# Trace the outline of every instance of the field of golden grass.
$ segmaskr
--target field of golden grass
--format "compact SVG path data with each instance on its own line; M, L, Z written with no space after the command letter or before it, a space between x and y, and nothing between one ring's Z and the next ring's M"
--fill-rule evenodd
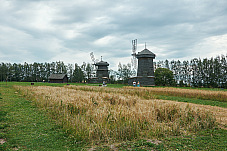
M68 86L71 88L78 90L88 91L97 92L102 92L118 94L125 95L130 95L135 97L139 97L148 100L149 100L161 102L167 103L166 102L174 104L188 104L188 103L171 101L167 100L157 100L155 96L152 94L158 94L162 95L183 97L190 98L194 98L212 100L227 102L227 92L225 91L211 91L207 90L187 89L172 88L164 87L166 88L148 87L136 87L112 88L106 88L98 87L100 88L95 87L73 86ZM207 105L203 105L195 104L190 103L190 106L194 108L195 109L200 109L205 110L212 113L216 118L218 123L222 124L223 125L227 125L227 109L225 108Z
M198 131L204 129L214 129L218 124L225 125L227 124L227 110L224 108L201 105L163 100L157 100L150 92L154 88L106 88L83 86L47 87L49 86L26 87L16 86L16 88L21 94L34 101L36 105L45 110L60 124L69 131L79 140L83 140L95 143L96 142L115 142L125 140L131 140L137 138L151 138L172 135L180 135ZM197 92L205 96L211 94L204 92ZM189 91L186 95L187 95L191 92L193 96L195 92ZM156 91L162 91L157 89L156 89Z
M168 87L163 88L151 87L141 87L137 88L131 87L126 87L124 88L133 89L139 89L143 91L148 91L150 93L162 95L168 95L180 97L194 98L201 99L205 99L209 100L220 101L227 102L227 92L225 91L211 91L207 90L189 89L184 89Z

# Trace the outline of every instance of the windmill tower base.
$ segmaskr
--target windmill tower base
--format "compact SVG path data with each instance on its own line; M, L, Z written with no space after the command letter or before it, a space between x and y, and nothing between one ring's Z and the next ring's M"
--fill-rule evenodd
M110 79L107 77L97 78L99 77L94 77L90 79L89 78L88 83L101 83L105 82L106 84L109 83L110 83Z
M139 81L140 85L141 86L155 86L155 83L154 76L148 76L146 77L139 76L135 77L129 78L128 83L129 85L133 85L134 80L137 84Z

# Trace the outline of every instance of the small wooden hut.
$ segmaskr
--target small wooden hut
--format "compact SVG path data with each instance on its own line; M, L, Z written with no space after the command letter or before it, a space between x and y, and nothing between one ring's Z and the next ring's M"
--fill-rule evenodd
M68 83L68 79L67 74L51 74L48 78L49 82L52 83Z

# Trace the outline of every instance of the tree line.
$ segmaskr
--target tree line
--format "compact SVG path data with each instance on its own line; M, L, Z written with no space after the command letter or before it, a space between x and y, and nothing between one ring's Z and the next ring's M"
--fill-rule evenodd
M56 74L59 73L63 74L67 74L68 78L69 78L69 82L81 82L83 81L91 75L92 67L92 65L88 63L88 64L84 63L80 66L76 63L73 67L73 64L64 64L64 62L60 61L55 61L57 62L47 63L48 62L42 63L38 63L36 62L29 64L25 62L24 64L18 63L12 63L14 64L8 63L3 63L3 61L0 65L0 81L6 81L29 82L35 82L48 81L48 77L52 74Z
M227 78L227 65L226 58L227 56L223 55L221 55L214 58L214 57L202 59L195 58L189 61L184 61L182 62L178 60L179 61L173 61L175 60L169 61L167 60L154 63L154 68L156 69L161 68L165 68L171 70L173 74L174 82L176 83L172 83L172 85L176 85L177 84L181 86L185 86L204 87L218 87L227 88L227 82L226 84Z
M64 64L64 62L60 61L55 61L57 62L46 63L48 62L42 63L38 63L36 62L28 64L26 62L22 64L20 63L0 63L0 81L6 81L27 82L35 82L48 81L48 77L52 74L56 74L60 73L63 74L67 74L69 83L70 82L84 82L88 81L91 77L95 77L95 71L94 67L91 63L87 63L83 62L81 66L76 63L74 65L72 64ZM109 70L110 78L112 83L127 83L127 79L132 75L131 66L132 65L128 64L127 65L119 63L118 67L118 71Z
M206 59L200 59L195 58L189 61L185 61L181 62L180 60L174 61L175 60L169 61L169 60L154 62L154 66L156 78L156 85L169 85L174 86L178 85L183 86L206 87L220 87L227 88L227 72L227 64L225 55L221 55L214 58ZM52 74L56 73L60 73L67 74L70 82L85 82L92 77L94 77L95 73L93 65L90 63L84 63L80 66L76 63L75 65L71 64L65 64L61 61L57 61L50 63L36 63L36 62L28 64L26 62L22 64L20 63L0 63L0 81L16 81L33 82L48 81L48 77ZM130 64L123 64L119 63L117 71L109 70L110 78L112 83L127 83L129 77L136 75ZM164 68L169 70L172 72L168 72L167 70L160 70L160 68ZM172 76L167 76L162 72L174 75ZM165 82L159 83L159 82L163 77ZM164 79L168 77L171 78L173 77L173 79Z

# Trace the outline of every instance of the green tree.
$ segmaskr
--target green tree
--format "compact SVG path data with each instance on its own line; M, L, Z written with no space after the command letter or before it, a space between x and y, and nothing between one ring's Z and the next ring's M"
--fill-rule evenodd
M7 77L8 69L6 64L5 63L1 63L0 66L0 79L1 81L5 81Z
M118 80L122 81L124 83L128 83L129 76L130 78L133 74L133 71L131 69L131 65L128 63L126 66L125 64L121 65L121 63L119 63L118 68L117 77L118 75Z
M171 86L175 84L173 73L172 71L166 68L159 68L157 69L156 69L154 74L155 76L155 85L167 86Z
M168 60L166 59L164 63L165 64L165 68L170 69L169 64L170 64Z
M82 66L81 64L81 69L84 73L84 75L87 81L88 80L91 78L92 70L92 64L83 62Z
M111 69L110 68L109 73L110 83L113 84L115 84L117 81L117 74L119 74L115 71Z
M65 66L63 61L57 61L56 64L56 73L67 74L67 69L66 64Z
M92 70L92 64L88 63L87 62L86 70L85 68L86 74L87 79L90 79L91 78Z
M221 70L220 74L221 76L220 81L220 85L222 88L226 88L227 90L227 59L226 61L227 56L223 55L221 55L220 62L221 66Z
M73 82L82 82L85 78L84 73L80 67L80 66L77 65L79 64L75 64L75 69L73 73Z

